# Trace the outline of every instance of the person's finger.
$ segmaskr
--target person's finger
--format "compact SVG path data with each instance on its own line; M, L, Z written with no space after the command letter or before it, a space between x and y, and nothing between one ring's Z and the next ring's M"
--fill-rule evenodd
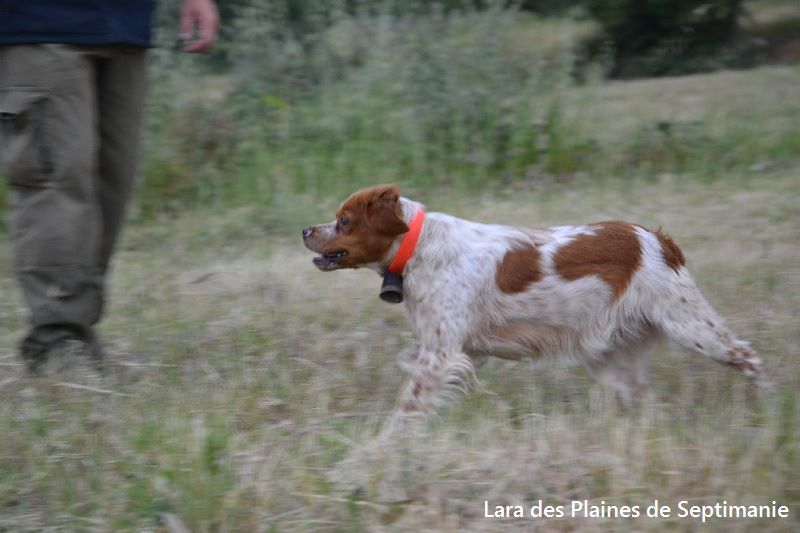
M201 52L206 50L212 46L216 39L218 25L216 17L206 16L197 20L198 35L196 40L190 43L186 48L186 52Z
M194 13L184 8L181 13L180 23L179 28L179 37L183 40L187 40L191 38L194 27Z

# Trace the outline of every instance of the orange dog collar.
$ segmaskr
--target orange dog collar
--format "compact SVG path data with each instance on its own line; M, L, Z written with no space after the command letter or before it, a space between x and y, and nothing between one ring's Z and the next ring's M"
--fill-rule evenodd
M409 225L409 230L404 236L396 255L386 272L401 276L407 263L412 257L419 239L424 224L425 214L424 209L419 209Z

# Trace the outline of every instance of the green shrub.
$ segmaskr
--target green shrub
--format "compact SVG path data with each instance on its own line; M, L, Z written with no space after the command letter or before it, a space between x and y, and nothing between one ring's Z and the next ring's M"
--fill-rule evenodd
M217 206L256 205L271 217L267 225L279 224L287 214L287 197L295 204L343 195L358 187L381 182L397 182L406 189L485 190L519 182L530 183L568 181L577 175L643 177L678 173L708 180L730 171L796 157L800 150L788 107L782 111L780 124L753 119L759 114L732 106L726 119L713 107L682 119L668 120L663 113L643 113L640 118L603 113L598 124L597 109L618 107L597 86L599 68L584 86L574 79L575 23L539 18L497 5L489 9L446 12L440 9L398 15L390 10L349 15L343 8L329 24L301 37L281 26L283 15L266 5L249 5L232 24L239 38L228 46L235 63L224 75L210 76L195 59L161 49L154 52L153 89L145 164L135 212L145 217L194 205Z
M589 12L602 26L605 38L610 41L615 61L614 74L618 76L643 76L668 74L683 70L691 70L700 58L712 55L732 39L738 27L738 22L743 10L743 0L587 0L586 5Z
M193 90L180 84L186 77L169 54L160 54L156 63L161 90L155 97L150 136L159 140L149 147L142 188L142 213L156 212L189 203L253 201L253 196L288 190L297 193L339 191L380 181L398 181L407 186L453 185L467 187L514 179L533 165L545 172L570 172L578 169L590 148L562 112L561 90L571 85L569 49L554 57L537 56L513 41L520 23L518 11L499 8L445 13L439 10L401 16L391 13L342 15L328 27L300 38L278 27L277 15L266 7L249 6L246 15L234 22L239 39L229 49L237 61L230 77L233 88L221 100L175 103L173 94Z

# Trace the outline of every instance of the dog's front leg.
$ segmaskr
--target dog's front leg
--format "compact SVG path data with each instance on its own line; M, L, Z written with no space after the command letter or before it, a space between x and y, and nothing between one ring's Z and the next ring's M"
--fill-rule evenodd
M427 346L423 346L420 351L410 370L410 374L403 387L396 409L384 427L381 434L385 437L415 421L423 420L426 416L455 396L459 392L465 392L470 378L474 376L472 361L461 349Z
M407 483L401 478L405 470L396 461L406 446L411 444L427 415L465 388L473 374L471 360L462 350L423 345L408 369L409 375L402 389L396 408L384 424L378 437L374 440L363 443L338 464L329 479L348 491L359 488L375 491L379 501L392 502L409 500L406 490ZM394 464L392 468L387 469L381 465Z

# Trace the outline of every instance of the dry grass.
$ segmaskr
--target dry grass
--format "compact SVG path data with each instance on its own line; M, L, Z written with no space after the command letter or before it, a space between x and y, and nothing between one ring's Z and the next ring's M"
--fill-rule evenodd
M473 219L536 226L623 217L668 230L682 247L701 288L734 330L761 351L777 386L762 400L751 398L740 375L666 345L653 357L652 392L636 412L619 413L611 397L581 370L491 362L478 371L479 387L421 430L377 451L366 446L391 408L403 376L397 359L413 355L414 343L399 308L378 300L379 277L365 271L319 274L294 235L267 234L258 223L264 215L252 208L219 215L192 212L172 221L129 227L114 273L112 303L101 331L110 347L109 370L101 377L78 372L47 378L24 378L13 356L14 343L24 324L24 310L12 283L7 245L0 253L0 531L46 531L175 530L183 525L194 531L489 530L522 529L539 531L696 530L700 523L687 519L496 521L483 518L484 499L496 504L568 504L572 499L646 506L655 498L663 502L762 504L774 500L791 507L790 519L712 521L711 531L796 531L800 526L800 365L800 222L800 166L795 165L706 183L668 174L653 182L611 180L568 188L555 186L495 192L483 198L453 199L428 190L419 197L430 206ZM329 206L291 215L310 224L330 217ZM627 93L619 99L644 110L647 90ZM779 81L797 74L784 70L771 91L794 91L797 85ZM713 88L729 74L694 80ZM776 109L764 119L781 119Z
M784 121L796 121L796 103L800 97L800 69L781 67L763 67L753 71L725 71L710 74L609 83L594 89L593 97L597 99L589 105L580 105L582 93L577 94L570 108L585 113L582 124L595 127L586 131L604 138L623 138L643 124L659 122L682 123L703 122L703 127L717 133L743 119L770 120L765 129L777 132L784 131Z

